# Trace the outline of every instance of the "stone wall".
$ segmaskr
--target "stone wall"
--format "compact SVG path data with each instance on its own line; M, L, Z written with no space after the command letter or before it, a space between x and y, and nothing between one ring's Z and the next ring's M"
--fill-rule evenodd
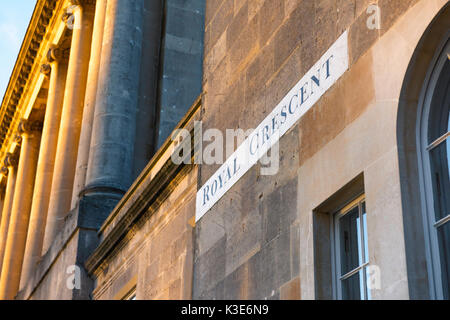
M132 290L136 290L137 299L190 299L192 290L191 284L193 260L193 228L189 223L195 214L195 196L197 185L197 171L195 166L184 170L173 180L168 188L161 192L161 196L148 210L142 219L115 248L113 253L109 256L100 270L96 272L96 288L93 294L94 299L121 299Z
M256 299L269 298L297 298L314 299L313 210L359 174L366 175L367 209L369 213L369 243L372 263L382 267L383 273L382 288L373 294L374 298L408 298L402 217L395 149L396 101L406 68L399 54L391 61L397 29L393 27L402 20L405 26L414 22L423 6L435 14L445 1L430 3L415 0L387 1L308 1L248 1L219 0L207 1L206 12L204 75L203 128L231 129L256 127L345 30L349 31L350 69L280 141L280 170L275 176L261 176L259 163L246 173L198 223L195 232L194 298ZM369 15L366 11L369 4L377 4L381 11L381 28L371 30L366 26ZM220 165L202 165L199 185L203 185ZM410 54L418 41L417 37L409 39L408 50L399 52ZM405 27L401 37L408 37ZM387 238L384 228L393 236ZM430 22L430 12L425 21Z
M193 226L196 192L220 165L185 166L175 177L110 253L104 254L101 264L94 272L96 280L93 299L120 299L136 287L137 299L312 299L332 295L328 292L317 293L317 270L324 261L315 255L316 241L330 230L317 230L315 213L357 178L365 194L368 226L369 263L381 269L380 287L371 291L372 299L407 299L413 296L409 288L405 242L396 134L398 100L408 64L421 37L430 23L447 1L443 0L356 1L232 0L207 0L206 5L202 113L203 129L247 129L256 127L344 31L348 29L350 68L338 81L280 140L280 170L273 176L261 176L259 163L252 168ZM368 4L377 4L381 11L381 29L367 28ZM104 230L99 252L123 220L112 216ZM126 206L130 207L145 200L137 191ZM339 208L329 208L320 214L323 219ZM323 285L323 292L332 286ZM152 183L144 179L141 184Z
M30 297L25 297L23 298L34 300L40 300L44 299L53 300L71 300L73 296L73 291L68 288L67 284L70 274L65 273L71 265L75 265L76 254L78 249L77 242L77 235L68 242L63 252L54 262L49 273L41 281L39 285ZM87 299L88 295L84 298Z

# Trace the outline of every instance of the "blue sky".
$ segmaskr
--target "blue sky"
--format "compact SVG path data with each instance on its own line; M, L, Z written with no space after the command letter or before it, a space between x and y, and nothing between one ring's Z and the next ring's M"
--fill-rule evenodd
M3 97L16 61L18 54L35 6L37 0L0 0L0 84L0 104Z

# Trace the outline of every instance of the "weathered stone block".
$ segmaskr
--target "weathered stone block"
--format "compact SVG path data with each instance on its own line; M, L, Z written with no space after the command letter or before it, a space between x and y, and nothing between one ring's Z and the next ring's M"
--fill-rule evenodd
M378 5L381 11L381 27L380 34L383 35L395 22L400 16L412 6L418 2L418 0L406 0L398 1L382 0L378 0Z
M368 17L366 13L364 12L356 19L350 28L349 37L349 42L350 65L352 65L372 46L379 37L379 30L375 29L369 29L367 23Z
M323 96L315 106L307 112L299 122L300 138L300 157L299 161L301 165L326 143L336 136L345 127L345 108L347 107L340 103L341 99L341 90L339 90L339 83L338 83Z
M337 0L336 4L337 12L337 36L341 35L351 24L355 18L355 10L356 12L355 5L356 7L355 1L341 0Z
M266 102L268 110L272 110L281 100L298 81L302 78L303 73L303 66L304 60L302 54L304 49L302 44L299 48L295 49L285 63L279 70L276 70L276 73L269 79L267 79L266 86ZM309 51L312 48L308 48Z
M248 277L248 265L244 264L227 276L224 280L224 299L237 300L246 299L248 293L247 291L248 285L247 287Z
M258 40L259 39L258 32L259 25L261 24L260 17L257 15L252 19L234 42L233 46L228 50L230 62L230 73L235 77L239 77L241 72L250 62L258 52L259 47Z
M285 21L277 32L273 40L275 43L275 70L278 70L285 61L297 47L304 45L303 39L309 36L310 34L315 32L314 19L315 16L314 11L314 1L301 1L301 2Z
M178 300L182 298L182 288L181 283L182 285L182 279L177 279L170 284L169 291L169 299L172 300Z
M203 295L209 290L217 285L223 280L225 275L226 257L225 253L226 243L226 237L224 236L218 241L204 254L195 258L194 267L194 272L193 295L194 299Z
M266 89L265 84L274 72L274 64L275 50L274 42L271 42L261 50L259 52L255 59L251 62L246 71L245 78L246 82L245 87L245 102L248 107L254 109L262 106L255 106L254 103L258 100L260 96L266 94ZM255 115L254 123L249 125L255 127L260 120L259 117Z
M340 133L346 125L350 123L360 115L370 104L374 97L374 90L371 70L372 66L372 55L365 55L344 75L342 79L321 98L313 108L307 112L299 122L300 140L300 155L299 164L301 165L324 145L330 141Z
M300 228L298 224L295 224L291 226L290 231L290 238L291 240L290 249L291 273L293 277L299 275L300 269Z
M268 196L264 203L263 228L263 245L271 241L279 235L281 228L281 223L280 219L282 204L281 194L276 190Z
M207 26L214 17L218 9L224 1L225 0L208 0L207 2L206 0L205 17L205 26Z
M223 33L215 44L212 48L210 52L204 51L207 55L204 59L203 81L206 81L213 77L213 73L218 65L224 58L227 52L227 33Z
M320 0L315 2L315 20L314 25L317 27L313 28L315 30L316 44L316 53L317 57L321 57L335 41L338 37L337 30L338 16L337 5L335 0Z
M234 229L227 233L226 256L226 274L228 274L243 264L260 249L262 236L261 229L262 218L258 208L257 208L241 219L239 216L233 218L237 222Z
M300 300L301 294L301 286L300 279L301 278L297 277L283 285L280 290L280 298L283 300Z
M261 8L259 13L260 17L260 44L262 48L265 45L274 32L280 25L284 19L284 1L274 0L276 1L265 1Z
M248 17L248 1L239 0L237 1L235 0L234 9L237 10L235 15L227 30L226 37L227 48L231 48L234 42L245 28L249 20Z
M377 5L378 0L354 0L355 4L355 15L358 16L362 13L366 11L369 5L373 4Z
M234 0L223 0L223 2L216 14L212 20L209 24L208 27L211 31L210 45L214 45L223 32L225 32L226 28L231 22L234 15Z

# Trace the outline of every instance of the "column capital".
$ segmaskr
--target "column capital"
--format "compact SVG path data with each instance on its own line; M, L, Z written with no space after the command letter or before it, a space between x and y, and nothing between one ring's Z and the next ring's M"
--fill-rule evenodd
M17 155L11 153L7 153L5 158L4 161L4 166L8 168L11 167L16 167L18 163L18 159Z
M89 12L94 12L95 10L96 0L72 0L69 2L69 6L64 9L64 12L62 16L62 21L66 24L67 28L71 29L71 30L80 28L81 27L74 24L79 22L80 21L76 21L75 14L77 10Z
M44 74L45 76L49 76L51 72L51 66L52 65L45 63L41 65L40 69L40 73Z
M19 124L18 129L18 134L20 135L29 134L36 131L41 131L42 129L42 122L40 121L31 121L26 119L22 119Z
M76 6L86 7L87 6L95 6L96 2L96 0L71 0L70 3L71 5Z
M47 60L49 63L56 62L60 61L63 57L63 50L60 48L55 46L51 46L53 47L50 47L47 53Z
M79 8L94 8L96 3L96 0L70 0L69 2L69 6L64 9L64 12L62 16L62 20L66 23L68 23L73 15L75 10Z
M2 166L0 170L0 174L4 176L5 177L7 177L9 173L9 169L5 166Z
M72 19L73 19L73 14L72 10L68 10L68 7L63 14L62 17L62 21L67 24L68 24L69 20Z
M19 145L20 147L22 143L22 138L21 134L17 133L16 133L14 137L13 141Z
M74 28L75 18L74 12L75 10L78 6L76 5L70 5L70 6L64 9L64 12L62 16L62 20L66 26L68 28L72 30Z

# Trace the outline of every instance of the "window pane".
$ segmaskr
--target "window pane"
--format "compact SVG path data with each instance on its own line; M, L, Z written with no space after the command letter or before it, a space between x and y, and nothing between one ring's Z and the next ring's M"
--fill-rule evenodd
M364 259L363 263L367 263L369 260L368 245L367 226L367 216L365 202L363 202L362 205L363 232L364 252Z
M429 127L428 142L431 143L437 139L441 137L446 133L450 131L450 66L450 62L447 60L440 76L432 99L429 119Z
M430 162L433 185L435 217L436 221L441 219L450 214L450 184L449 157L449 148L450 139L447 139L446 142L442 143L437 147L430 151Z
M340 250L341 264L341 275L344 275L358 267L361 263L360 258L361 258L360 249L360 226L359 219L358 206L340 218L339 223Z
M440 253L442 280L444 299L449 299L450 295L449 291L450 281L450 221L438 228L438 237Z
M363 285L362 281L363 277L363 270L360 270L360 271L348 278L349 279L342 280L342 299L347 300L363 300L364 298Z

